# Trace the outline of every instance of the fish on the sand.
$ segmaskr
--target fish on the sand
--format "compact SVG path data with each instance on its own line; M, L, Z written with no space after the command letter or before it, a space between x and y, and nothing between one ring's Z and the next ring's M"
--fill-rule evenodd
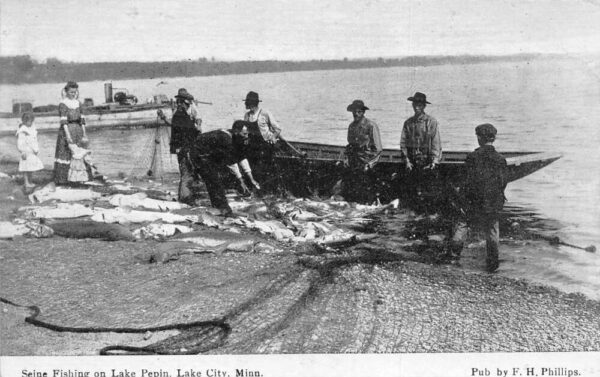
M63 202L74 202L99 199L102 195L101 194L90 189L80 189L60 187L56 187L54 183L50 183L45 186L35 191L28 196L31 203L40 203L52 200Z
M245 252L254 251L255 246L261 244L267 244L266 242L254 236L224 231L207 230L205 231L196 231L188 233L175 235L171 240L193 243L195 247L205 250L210 250L216 252L232 251L241 252Z
M264 221L247 219L247 218L240 217L229 221L225 223L230 224L234 224L243 226L249 229L257 230L262 233L272 235L276 240L281 241L291 240L294 236L294 232L286 227L282 222L275 220L268 220Z
M137 229L133 231L133 235L137 238L145 239L149 238L160 239L172 236L179 233L188 233L193 231L193 228L184 225L156 223L152 223L145 226Z
M160 221L168 223L198 222L199 219L197 215L181 215L168 212L158 212L146 211L132 210L128 208L117 207L112 209L96 208L91 218L95 221L109 223L119 223L121 224L134 223L155 222Z
M190 207L186 204L173 201L160 200L148 198L147 193L136 193L131 195L117 194L111 196L108 200L110 204L117 207L121 207L125 206L135 208L143 208L152 210L167 211L178 210Z
M91 208L82 204L76 203L57 203L51 206L37 206L21 207L18 211L23 211L26 218L44 218L48 219L71 218L76 218L80 217L91 216L94 214L94 210Z
M109 224L87 220L63 220L59 221L53 221L47 222L48 226L53 229L55 234L67 238L75 238L79 239L88 238L96 238L109 241L123 240L128 241L135 241L136 239L129 229L119 224Z

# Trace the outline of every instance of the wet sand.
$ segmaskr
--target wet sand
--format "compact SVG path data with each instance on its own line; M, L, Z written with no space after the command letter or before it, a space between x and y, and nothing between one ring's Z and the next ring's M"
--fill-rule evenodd
M36 319L59 326L84 327L137 328L220 319L229 326L229 333L200 326L186 329L144 332L136 334L61 332L35 326L23 320L32 313L27 309L0 302L0 355L96 355L104 347L113 345L146 346L147 351L176 354L186 353L237 354L247 353L498 352L600 351L600 302L588 299L580 294L566 294L552 288L477 270L482 260L476 248L466 249L459 261L463 266L435 263L427 252L418 252L400 237L363 243L340 250L319 250L300 248L272 254L230 252L186 255L164 264L147 264L140 256L150 255L159 242L151 240L107 242L93 239L68 239L55 236L49 239L21 238L0 242L0 297L22 305L36 305L42 311ZM28 203L15 181L4 179L0 181L0 220L12 219L14 209Z

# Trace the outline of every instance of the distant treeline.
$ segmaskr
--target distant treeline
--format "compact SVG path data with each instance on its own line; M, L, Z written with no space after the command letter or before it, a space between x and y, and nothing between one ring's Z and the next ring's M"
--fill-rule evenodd
M458 56L419 56L394 58L323 60L295 61L270 60L266 61L244 61L230 62L209 60L205 58L196 60L164 62L113 62L91 63L67 63L54 58L50 58L40 64L28 55L18 56L0 57L0 84L47 83L64 82L68 80L83 81L156 78L224 75L269 72L327 70L409 66L426 66L452 64L470 64L499 61L520 61L538 58L541 54L516 54L518 55L494 56L464 55Z

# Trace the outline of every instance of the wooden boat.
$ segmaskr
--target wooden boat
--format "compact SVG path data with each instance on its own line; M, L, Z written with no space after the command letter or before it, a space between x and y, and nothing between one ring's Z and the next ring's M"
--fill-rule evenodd
M498 151L507 159L508 169L508 176L509 182L522 178L546 166L562 157L560 153L538 152L510 152ZM317 164L329 164L338 165L343 162L345 155L345 147L343 146L291 141L289 144L300 152L306 153L306 160L310 161ZM440 171L451 176L455 176L462 170L466 157L469 152L464 151L444 151L442 160L440 166ZM377 167L379 170L392 173L397 172L401 163L400 149L384 149L382 153ZM282 147L282 151L278 153L277 159L282 160L303 160L300 156L289 149Z
M85 99L82 108L83 112L86 117L86 128L90 130L110 128L129 128L156 127L159 123L156 113L159 108L169 115L172 107L172 102L164 95L155 95L150 103L138 104L135 96L129 94L126 89L119 89L113 96L113 88L111 83L105 83L105 104L93 105L92 99ZM28 111L33 112L36 118L35 123L37 130L41 133L57 131L59 124L58 107L53 105L33 107L31 102L25 101L13 100L12 112L0 112L0 136L7 136L14 135L21 121L21 114Z
M280 142L275 158L276 176L263 173L264 169L257 160L253 165L257 165L259 178L263 180L278 180L278 184L284 185L287 190L297 196L318 195L328 195L339 180L348 175L348 169L344 168L345 150L344 146L289 141L291 142ZM398 181L409 179L401 168L400 150L396 149L384 149L378 164L373 168L374 187L367 188L378 195L382 201L394 199L398 194ZM508 169L508 182L515 181L539 170L562 157L559 153L525 152L510 152L498 151L507 159ZM436 195L452 186L456 187L461 184L465 177L464 163L468 152L458 151L444 151L442 160L435 176L436 182L429 182L426 186L435 188Z

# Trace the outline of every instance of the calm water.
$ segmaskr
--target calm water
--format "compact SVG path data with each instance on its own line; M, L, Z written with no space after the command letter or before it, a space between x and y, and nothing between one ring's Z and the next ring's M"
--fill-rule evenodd
M244 112L243 99L250 89L259 92L265 108L271 110L280 122L288 139L345 145L346 128L352 117L345 108L353 99L362 98L371 109L366 115L380 125L384 147L398 148L401 124L413 111L406 98L416 91L425 92L432 103L426 110L439 120L444 150L471 150L477 147L473 127L484 122L493 123L499 130L496 146L499 151L549 151L563 153L563 158L530 176L510 184L506 193L510 205L531 210L546 222L540 226L552 229L562 240L582 246L600 245L600 155L597 150L600 140L600 69L597 61L580 59L428 67L299 72L227 76L116 81L113 86L127 88L142 100L159 92L173 96L179 87L185 87L198 99L214 105L199 105L206 129L229 127L233 120L241 118ZM504 274L558 285L566 291L581 291L600 300L600 255L564 247L522 247L511 245L502 268ZM109 175L131 171L134 165L143 165L154 130L113 131L92 132L94 158L102 172ZM36 105L58 103L60 96L60 83L17 86L0 86L0 109L9 111L12 98L33 99ZM81 97L92 97L97 104L103 101L103 82L80 82ZM53 159L55 135L41 135L42 161L51 166ZM15 151L12 138L2 138L0 142L3 154ZM175 161L165 152L164 157L165 169L176 171Z

